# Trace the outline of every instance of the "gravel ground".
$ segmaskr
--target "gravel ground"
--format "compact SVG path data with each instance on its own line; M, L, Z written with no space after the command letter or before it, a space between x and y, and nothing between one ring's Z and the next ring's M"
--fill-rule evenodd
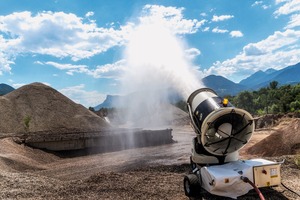
M194 136L193 131L187 127L174 129L173 134L174 138L177 142L172 144L154 147L150 147L98 154L69 158L63 158L35 149L19 144L14 143L11 139L4 139L0 140L0 186L1 190L0 195L0 199L94 199L170 199L174 200L189 199L184 195L183 182L183 177L190 171L189 162L189 157L191 145L191 140ZM282 166L282 182L291 189L299 192L300 184L300 168L294 163L295 155L269 157L265 159L280 161L285 160ZM300 198L281 186L270 189L262 190L266 199L300 199ZM268 130L264 130L267 132L260 131L254 134L253 140L258 141L268 136ZM259 199L257 195L254 191L250 191L248 195L240 197L238 199ZM255 157L255 155L247 155L247 147L241 151L242 158ZM223 197L217 197L206 194L204 199L226 199ZM254 145L255 142L249 145Z
M34 173L11 173L0 173L1 181L0 185L1 189L0 196L1 199L179 199L188 199L184 194L183 185L182 183L184 175L188 173L189 169L189 164L181 165L161 166L146 168L139 168L121 172L111 172L97 173L85 179L74 180L70 181L63 181L45 176L41 176ZM283 181L285 185L294 190L299 189L299 169L294 168L293 164L288 161L282 167ZM298 197L281 186L270 189L266 189L262 191L266 199L296 199ZM237 199L259 199L257 195L253 190L247 194ZM205 194L205 199L226 199L224 198ZM281 157L291 161L293 157Z

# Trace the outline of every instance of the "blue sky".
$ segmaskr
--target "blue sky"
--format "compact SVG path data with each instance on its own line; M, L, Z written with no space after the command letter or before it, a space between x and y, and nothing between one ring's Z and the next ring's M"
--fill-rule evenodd
M256 71L270 68L279 69L300 62L300 0L269 0L265 1L239 0L114 0L89 1L85 0L21 0L0 0L0 82L8 84L16 88L34 82L42 82L56 89L76 102L88 107L97 105L102 102L107 94L120 94L120 78L126 67L126 58L123 53L132 32L141 24L159 21L184 43L183 47L187 57L195 68L204 76L212 74L221 75L235 82L242 80Z

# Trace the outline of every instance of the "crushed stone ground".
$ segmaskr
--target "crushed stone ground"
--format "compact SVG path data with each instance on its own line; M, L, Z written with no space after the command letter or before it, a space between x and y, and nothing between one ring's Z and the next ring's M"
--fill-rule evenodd
M13 142L13 140L8 138L0 140L0 175L1 179L0 184L0 199L118 199L171 199L175 200L188 199L184 194L183 185L183 178L189 171L189 158L192 138L195 136L190 127L179 127L174 129L173 134L176 143L154 147L148 147L136 149L131 149L118 152L110 152L102 154L96 154L70 158L61 158L52 154L20 144ZM300 170L294 160L298 155L279 155L264 158L279 161L286 160L282 165L282 182L291 189L299 192L300 184ZM254 133L252 140L240 153L241 157L246 159L258 156L248 153L249 149L273 134L273 130L285 130L291 123L281 124L277 127L270 129L260 130ZM281 186L272 189L264 190L263 193L267 199L300 199L295 195ZM239 199L259 199L255 192L250 192L248 196L239 197ZM207 195L204 199L225 199L223 198Z

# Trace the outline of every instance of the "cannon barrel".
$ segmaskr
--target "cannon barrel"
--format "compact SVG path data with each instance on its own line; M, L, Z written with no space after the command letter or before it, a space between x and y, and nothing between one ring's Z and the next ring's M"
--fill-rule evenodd
M254 120L250 113L242 109L236 108L226 99L220 98L213 89L206 88L202 88L193 92L189 97L187 101L187 105L192 126L197 136L197 142L204 147L205 150L210 153L217 156L225 156L230 153L237 151L243 147L250 139L254 130Z

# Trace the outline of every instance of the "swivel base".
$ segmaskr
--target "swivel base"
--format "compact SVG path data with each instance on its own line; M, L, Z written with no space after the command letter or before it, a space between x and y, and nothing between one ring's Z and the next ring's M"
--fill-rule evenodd
M218 165L234 161L236 161L239 159L239 155L238 151L233 152L223 156L217 156L210 153L205 150L202 145L197 142L197 138L194 138L193 141L192 151L191 160L192 164L197 164L201 166L210 165Z

